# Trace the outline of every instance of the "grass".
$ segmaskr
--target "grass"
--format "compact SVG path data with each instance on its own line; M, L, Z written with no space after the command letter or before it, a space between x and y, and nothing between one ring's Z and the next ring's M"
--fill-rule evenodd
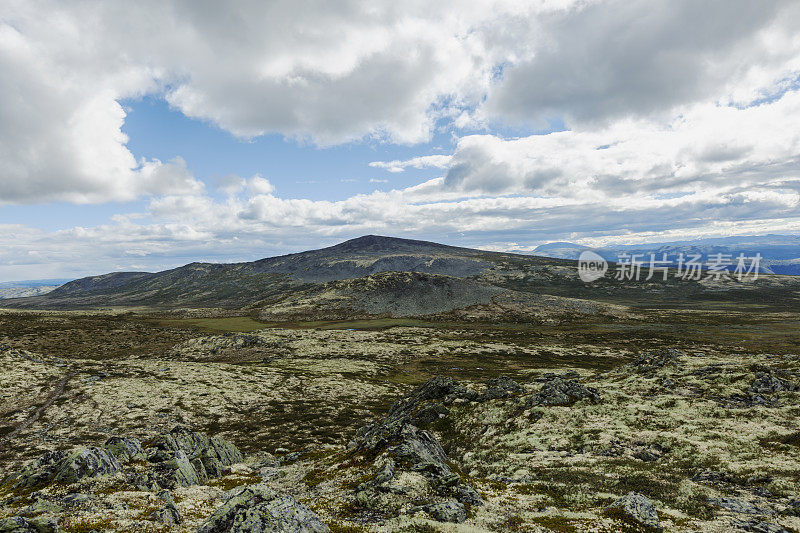
M189 327L196 328L202 331L214 333L237 332L249 332L266 328L267 324L257 321L249 316L236 316L236 317L200 318L163 319L159 321L161 325L177 327Z

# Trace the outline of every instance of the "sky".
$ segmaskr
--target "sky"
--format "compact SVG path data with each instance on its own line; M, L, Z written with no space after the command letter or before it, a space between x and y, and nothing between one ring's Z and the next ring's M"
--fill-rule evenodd
M330 245L365 234L381 234L498 250L528 250L553 240L598 245L685 240L705 237L800 233L800 2L789 0L518 0L366 2L145 0L138 2L0 0L0 281L92 275L111 271L160 270L195 261L243 261Z

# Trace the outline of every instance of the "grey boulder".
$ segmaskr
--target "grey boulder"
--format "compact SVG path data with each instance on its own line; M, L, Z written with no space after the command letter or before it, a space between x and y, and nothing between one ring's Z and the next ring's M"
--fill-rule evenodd
M57 533L59 530L58 526L54 519L48 518L25 518L17 516L0 519L0 533Z
M612 516L617 516L625 520L633 522L653 531L663 531L659 519L658 514L653 504L648 498L641 494L636 492L630 492L605 508L605 513Z
M19 473L12 477L12 488L34 488L52 482L66 484L74 483L84 478L116 473L123 469L115 456L101 448L93 447L71 452L57 451L47 452L40 458L28 464Z
M234 494L198 529L198 533L329 533L330 529L307 507L287 495L282 495L262 484L247 486Z
M416 511L424 511L432 518L440 522L460 523L465 521L467 517L464 504L452 501L438 503L426 505L413 510Z
M595 388L587 387L572 379L566 379L557 376L544 383L540 391L527 401L527 406L570 406L576 402L585 399L593 403L598 403L602 400L599 393Z

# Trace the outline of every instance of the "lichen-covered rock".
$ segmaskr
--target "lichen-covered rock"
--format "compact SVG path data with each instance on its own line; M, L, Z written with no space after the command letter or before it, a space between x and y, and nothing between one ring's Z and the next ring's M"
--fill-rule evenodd
M788 503L784 512L789 515L796 516L800 517L800 497L797 497L790 499Z
M0 519L0 533L55 533L59 531L58 525L54 518L26 518L17 516Z
M757 372L755 377L749 388L750 394L769 394L788 391L797 391L800 387L788 379L788 374L770 369L769 371Z
M176 506L173 502L169 501L165 503L163 508L152 512L150 515L150 519L154 521L168 525L180 525L181 521L180 515Z
M154 444L155 449L174 451L182 450L192 459L199 457L210 475L220 475L212 472L220 466L227 466L244 460L241 452L231 443L217 436L209 437L203 433L195 432L181 426L177 426L168 433L157 438Z
M64 484L74 483L84 478L116 473L122 470L121 465L113 455L103 448L91 447L72 452L56 451L47 452L41 458L30 463L24 467L22 471L12 477L12 487L20 489L35 488L52 482Z
M358 448L376 449L386 444L386 437L398 434L404 425L432 422L448 412L444 405L451 403L458 398L475 401L480 398L477 393L468 389L449 377L436 376L393 404L386 416L381 422L359 429Z
M41 498L35 498L33 502L22 510L20 514L25 517L36 517L42 515L55 515L63 511L63 507L58 502L39 497Z
M566 379L556 376L543 384L540 391L526 401L527 407L536 406L569 406L580 400L587 400L593 403L598 403L602 400L598 391L591 387L587 387L572 379Z
M428 464L443 464L447 462L447 457L441 446L432 434L424 430L420 430L414 426L409 425L403 427L398 436L400 441L396 446L390 448L390 452L396 455L400 460L405 461L417 468L422 468Z
M487 391L482 395L481 400L485 401L497 399L509 398L520 394L524 394L526 390L523 386L506 376L500 376L500 377L492 379L487 383Z
M460 503L451 501L427 505L414 509L426 512L430 517L438 521L443 522L460 523L466 521L466 511L464 505Z
M679 358L687 355L684 351L673 348L666 348L657 350L642 352L630 365L635 372L643 374L652 373L668 366L673 366L677 365Z
M329 533L330 529L307 507L287 495L282 495L264 485L259 484L246 487L236 492L198 529L198 533Z
M771 510L762 506L749 502L735 498L729 497L723 497L719 498L709 498L708 503L735 513L744 514L771 514Z
M790 531L780 525L759 520L754 519L752 520L744 520L734 519L731 523L736 529L758 533L790 533Z
M190 486L221 475L225 467L243 461L242 453L231 443L219 437L212 437L178 426L169 432L154 439L152 448L154 452L147 459L156 466L158 486L170 488Z
M205 478L200 475L190 461L186 453L182 449L174 452L171 458L158 462L155 466L156 474L159 486L171 488L182 487L186 487L200 483Z
M134 438L112 437L105 442L104 447L107 451L114 455L119 462L123 464L135 459L145 457L145 453L139 440Z
M450 492L456 499L456 500L466 505L477 506L483 505L483 501L480 495L475 488L468 484L463 482L462 482L450 488Z
M619 517L633 522L653 531L663 531L659 519L658 514L652 502L642 494L635 492L630 492L605 508L605 513L610 515Z
M460 385L451 378L435 377L393 404L385 418L359 431L360 435L351 443L350 448L368 451L373 456L383 456L385 461L372 479L359 485L356 490L355 500L358 508L390 514L402 508L408 509L408 505L416 505L414 498L405 487L390 483L395 475L395 469L403 470L417 476L428 487L424 490L443 496L453 497L463 504L479 505L483 503L480 496L475 489L463 481L458 473L454 472L442 447L433 434L412 424L416 420L433 421L448 412L444 405L459 398L477 401L481 396ZM510 385L503 380L501 386Z

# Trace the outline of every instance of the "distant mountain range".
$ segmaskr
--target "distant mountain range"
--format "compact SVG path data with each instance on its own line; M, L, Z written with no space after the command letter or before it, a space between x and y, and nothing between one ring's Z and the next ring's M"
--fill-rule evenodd
M72 280L71 279L55 278L48 278L50 279L26 280L10 282L0 282L0 299L19 298L42 295L52 291L59 286Z
M584 250L592 250L609 261L616 261L621 254L641 254L649 260L650 253L661 259L666 252L668 260L676 260L681 253L686 257L700 254L702 262L717 254L727 254L735 258L742 254L746 257L753 257L757 254L761 255L761 272L788 275L800 275L800 236L780 235L768 235L764 236L712 238L689 241L682 241L613 246L594 248L567 242L552 242L537 247L532 253L539 256L576 260Z

